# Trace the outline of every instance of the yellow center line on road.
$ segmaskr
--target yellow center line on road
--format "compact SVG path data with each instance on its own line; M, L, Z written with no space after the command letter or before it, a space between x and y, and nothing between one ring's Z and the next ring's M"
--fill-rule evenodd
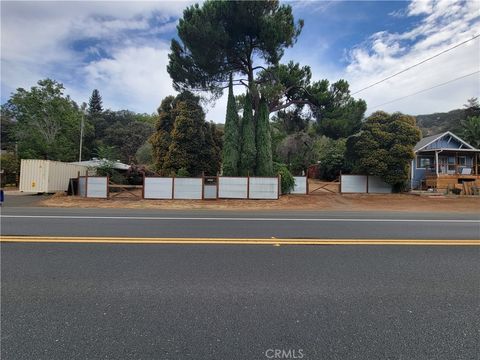
M251 239L233 238L162 238L118 237L68 237L24 236L1 236L0 242L5 243L11 242L20 243L100 243L123 244L199 244L222 245L272 245L276 246L283 245L398 245L448 246L480 246L480 240L461 240L449 239L445 240L437 239L293 239L271 238L255 238Z

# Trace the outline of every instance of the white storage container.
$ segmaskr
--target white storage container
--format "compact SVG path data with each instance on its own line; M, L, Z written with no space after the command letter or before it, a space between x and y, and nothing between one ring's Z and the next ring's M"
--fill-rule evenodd
M52 193L60 191L67 191L70 178L76 178L78 175L78 171L83 177L88 169L86 166L76 165L56 161L44 160L22 159L21 161L19 190L23 192L44 193Z

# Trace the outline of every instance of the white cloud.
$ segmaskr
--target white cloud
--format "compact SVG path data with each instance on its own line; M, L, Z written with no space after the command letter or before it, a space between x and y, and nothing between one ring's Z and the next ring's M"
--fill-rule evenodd
M431 0L413 0L408 7L408 14L412 16L417 15L426 14L430 14L432 11L432 7L433 1Z
M122 108L134 103L129 99L140 99L133 107L139 111L153 111L160 101L160 97L153 101L154 95L160 96L167 91L171 91L171 82L166 72L167 50L164 44L151 44L156 41L151 39L174 29L178 18L186 6L192 2L178 1L153 1L147 2L125 1L91 1L25 2L1 2L1 64L2 100L6 99L9 93L19 87L31 87L41 78L51 77L65 84L72 97L79 102L86 101L92 89L86 86L105 85L105 79L109 76L113 85L103 87L112 89L114 94L102 94L113 108ZM83 55L100 55L100 47L93 45L86 48L82 54L72 48L74 41L94 38L102 42L101 46L111 58L98 63L85 64ZM154 27L148 22L153 20L164 23ZM95 80L92 71L97 68L100 76ZM136 38L134 31L141 32ZM145 69L149 69L150 73L145 75ZM137 60L137 70L133 60ZM120 79L127 81L121 85ZM151 37L147 44L146 36Z
M349 81L354 92L439 53L478 34L480 29L479 3L455 1L413 1L408 7L409 16L419 15L423 16L422 20L414 27L402 33L394 33L385 31L374 34L364 43L349 51L350 63L345 70L345 76ZM480 59L480 37L393 78L362 92L354 96L366 99L370 111L379 109L375 106L416 92L473 72L479 69ZM381 108L386 111L400 111L412 114L446 111L460 107L469 98L480 94L479 75L466 78L421 94L392 103Z
M112 58L106 58L90 63L85 69L85 77L88 89L98 88L103 96L104 104L113 108L129 109L140 112L154 112L164 97L174 93L169 75L166 71L168 60L168 45L160 43L159 46L131 47L118 49L112 53Z

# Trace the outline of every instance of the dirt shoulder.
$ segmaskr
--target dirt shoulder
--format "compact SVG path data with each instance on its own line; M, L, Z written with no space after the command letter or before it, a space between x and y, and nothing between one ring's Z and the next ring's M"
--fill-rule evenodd
M191 210L195 209L218 210L243 210L248 211L253 210L257 211L266 210L294 210L299 211L303 210L334 211L400 211L433 212L480 213L480 197L454 196L420 196L408 194L342 194L322 194L307 195L286 195L277 200L234 200L228 199L206 200L147 200L124 198L119 197L112 199L92 199L62 196L55 196L37 203L41 206L73 208L120 208L143 209L180 209Z

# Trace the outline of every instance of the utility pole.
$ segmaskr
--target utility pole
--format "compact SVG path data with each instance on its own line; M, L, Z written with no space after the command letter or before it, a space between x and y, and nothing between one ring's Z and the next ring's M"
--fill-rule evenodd
M80 138L79 155L79 162L83 161L82 160L82 153L83 139L84 121L84 115L82 111L81 127L80 130Z

